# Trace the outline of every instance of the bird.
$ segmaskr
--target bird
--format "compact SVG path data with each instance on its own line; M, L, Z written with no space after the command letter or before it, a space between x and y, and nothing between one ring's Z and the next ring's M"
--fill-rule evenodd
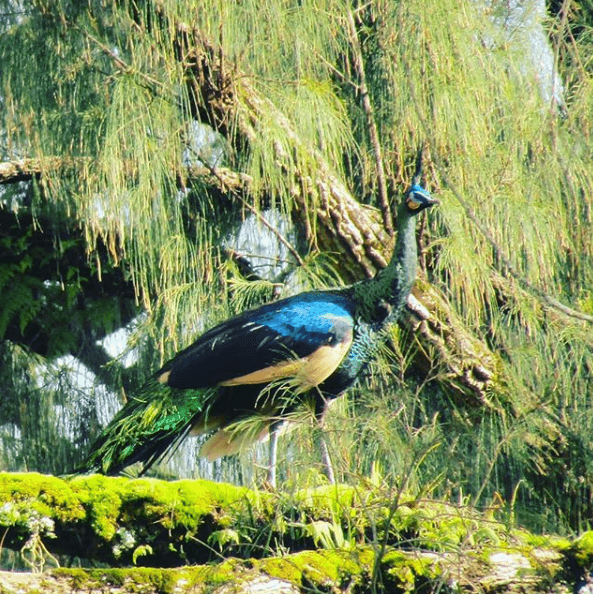
M345 287L305 292L274 301L244 312L208 330L151 376L140 390L130 398L100 434L77 471L116 475L134 463L142 463L141 474L172 453L188 435L210 435L201 446L200 455L212 461L244 450L252 444L270 435L268 484L275 487L278 427L305 401L313 402L316 417L321 427L328 404L353 385L376 354L385 328L396 322L403 309L414 282L417 262L416 216L439 202L420 185L422 154L418 152L416 172L398 207L396 243L389 264L374 276ZM335 480L326 442L321 439L321 454L330 482Z

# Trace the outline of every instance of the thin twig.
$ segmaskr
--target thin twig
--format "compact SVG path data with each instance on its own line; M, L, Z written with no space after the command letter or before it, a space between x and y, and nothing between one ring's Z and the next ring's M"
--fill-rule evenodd
M363 107L367 120L369 136L375 157L380 199L382 208L383 220L386 229L389 234L393 235L393 225L391 209L389 203L382 151L377 126L374 118L374 114L366 79L362 50L356 27L352 10L348 10L347 15L348 26L350 35L354 63L359 79L359 86Z
M163 89L165 85L161 82L151 77L139 70L131 66L111 49L87 31L82 29L79 30L91 41L99 47L116 65L122 72L135 75L149 83L148 90L154 92L154 87Z

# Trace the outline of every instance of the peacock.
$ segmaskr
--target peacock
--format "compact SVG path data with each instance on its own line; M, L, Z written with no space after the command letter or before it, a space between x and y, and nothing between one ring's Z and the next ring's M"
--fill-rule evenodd
M117 474L132 463L141 462L143 473L174 450L187 435L211 434L201 447L200 455L210 460L234 454L270 435L269 483L275 486L277 429L305 401L313 402L316 417L321 425L328 404L353 384L376 354L384 329L398 319L414 282L417 257L415 222L417 215L438 202L419 183L421 158L419 154L415 176L397 210L397 239L390 263L373 277L343 288L305 292L266 304L245 312L210 329L158 370L115 416L99 436L78 471ZM326 443L321 439L321 453L330 481L334 479Z

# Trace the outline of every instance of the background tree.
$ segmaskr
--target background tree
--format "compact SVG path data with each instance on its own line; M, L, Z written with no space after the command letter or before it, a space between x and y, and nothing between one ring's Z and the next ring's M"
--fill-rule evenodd
M108 415L109 392L122 395L205 327L250 305L304 288L357 280L383 266L392 246L392 207L412 170L416 147L427 144L427 186L442 199L441 209L422 227L423 271L407 318L365 384L333 413L334 457L343 480L371 474L438 497L469 495L483 504L500 494L537 527L581 527L591 512L592 243L591 238L591 40L588 17L567 3L553 6L552 37L565 88L554 70L534 72L532 55L524 40L541 31L541 3L525 3L520 21L514 21L495 3L398 2L346 3L341 1L175 2L165 0L61 2L1 2L2 201L0 283L4 297L0 313L6 396L2 401L5 466L63 472L79 457ZM258 222L275 237L287 260L266 268L237 245L246 221ZM126 353L135 352L134 366L112 357L101 340L121 327L131 329ZM91 370L94 392L76 375L74 391L54 364L67 354ZM287 442L287 457L305 462L311 443L304 429ZM244 461L223 477L246 481L253 469Z

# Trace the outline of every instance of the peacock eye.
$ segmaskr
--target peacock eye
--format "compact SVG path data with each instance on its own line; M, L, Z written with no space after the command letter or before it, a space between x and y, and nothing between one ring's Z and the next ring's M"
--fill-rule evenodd
M411 210L416 210L420 208L421 204L414 199L412 193L411 193L407 195L406 201L407 207Z

